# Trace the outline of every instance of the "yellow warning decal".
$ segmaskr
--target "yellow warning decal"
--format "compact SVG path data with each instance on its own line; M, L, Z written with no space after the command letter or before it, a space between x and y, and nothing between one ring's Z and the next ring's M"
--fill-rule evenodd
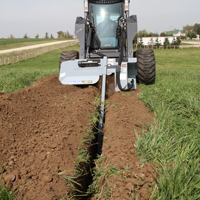
M81 82L84 84L92 84L92 80L86 80Z

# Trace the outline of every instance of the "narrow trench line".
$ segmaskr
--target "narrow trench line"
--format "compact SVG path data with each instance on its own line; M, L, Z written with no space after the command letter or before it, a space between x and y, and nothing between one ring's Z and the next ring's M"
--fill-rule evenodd
M88 145L88 149L85 150L88 151L89 157L89 162L84 162L78 163L77 167L84 171L83 175L79 176L75 178L75 183L73 183L76 189L73 193L74 198L77 199L84 200L88 200L92 198L93 194L89 193L88 192L89 186L92 185L93 181L94 171L96 166L95 164L95 160L96 160L102 151L103 138L102 129L100 134L101 136L101 141L102 142L98 143L99 139L99 116L101 116L101 105L97 108L97 109L98 114L99 112L98 121L93 127L91 133L92 134L95 136L91 141L92 142ZM105 116L104 119L101 120L101 127L103 130L103 125L105 121Z
M99 126L95 126L93 129L93 134L95 134L95 138L92 141L90 146L88 150L90 158L90 159L89 163L82 163L81 167L85 172L83 176L79 177L78 176L77 183L81 185L76 185L77 189L84 193L76 192L75 191L75 196L77 196L77 199L85 200L89 200L94 195L92 194L88 194L88 190L90 185L92 184L94 180L93 181L93 176L95 168L95 160L97 159L98 153L98 148L99 150L98 143L98 131L97 127ZM102 146L101 147L102 149Z
M95 168L96 167L95 162L102 153L103 139L103 127L105 123L105 115L104 109L105 109L104 105L105 101L108 97L104 89L102 92L101 99L100 103L101 102L96 111L99 113L99 116L96 116L98 122L93 126L91 133L95 136L91 141L88 147L87 151L89 155L89 162L86 162L78 163L78 167L82 169L84 171L83 175L80 176L75 179L77 183L75 187L78 189L74 192L74 197L76 197L76 199L87 200L91 199L92 198L94 194L93 194L89 192L89 188L92 184L94 180ZM102 79L102 87L106 88L106 74Z

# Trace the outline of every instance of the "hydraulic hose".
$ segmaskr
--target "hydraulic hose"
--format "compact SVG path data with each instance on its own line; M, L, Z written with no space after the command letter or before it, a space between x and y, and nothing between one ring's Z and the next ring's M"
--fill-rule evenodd
M133 86L134 83L133 78L130 83L132 84L126 89L122 88L120 80L120 72L117 72L116 74L116 78L118 86L118 88L122 91L126 91L124 92L129 91L130 91ZM126 87L126 86L125 85L125 87Z

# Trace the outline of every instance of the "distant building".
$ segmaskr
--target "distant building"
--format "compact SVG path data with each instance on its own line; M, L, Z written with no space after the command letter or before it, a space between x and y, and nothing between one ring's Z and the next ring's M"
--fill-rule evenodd
M175 37L186 37L186 32L182 30L176 30L172 31L168 31L168 35L173 35Z
M142 37L142 41L144 46L155 45L157 40L161 45L164 45L165 38L169 38L168 39L171 44L173 40L175 37L175 41L177 37L169 36L165 36L161 37ZM140 43L141 42L141 38L138 38L137 41L137 43Z

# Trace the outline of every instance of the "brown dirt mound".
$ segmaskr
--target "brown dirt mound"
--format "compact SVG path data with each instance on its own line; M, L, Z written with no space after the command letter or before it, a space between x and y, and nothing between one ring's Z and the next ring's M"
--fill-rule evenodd
M155 182L153 177L156 175L152 167L145 163L144 165L137 157L135 143L136 139L135 130L140 136L143 129L147 128L145 124L151 124L153 120L153 115L142 101L138 100L138 94L141 92L139 88L135 91L132 91L127 93L121 92L114 93L108 100L107 110L106 112L104 130L104 139L103 143L102 156L106 158L104 163L102 169L105 169L113 166L120 170L121 176L116 175L112 175L106 174L102 185L100 195L96 198L105 197L101 199L133 199L133 194L141 199L149 199L150 195L151 195L152 185L154 186Z
M52 75L37 81L26 89L9 94L0 93L0 119L0 170L5 170L2 176L6 183L10 183L14 191L19 189L18 196L19 200L40 199L59 199L66 195L67 188L65 180L59 176L59 173L65 171L69 174L73 174L74 170L74 162L78 154L77 146L79 146L83 135L88 123L88 117L93 110L92 102L99 91L96 87L90 86L83 89L79 87L62 85L58 79L58 75ZM108 88L107 97L109 95L104 128L103 157L107 158L102 167L107 168L111 165L117 167L122 172L123 176L105 176L105 180L101 188L101 193L99 197L110 187L110 194L103 199L132 199L132 194L139 195L139 199L148 199L151 193L151 185L155 184L153 177L155 174L154 170L147 164L143 164L137 157L135 149L135 130L140 134L146 127L144 123L150 124L153 119L153 114L149 112L144 103L138 100L138 94L140 90L128 92L129 93L118 92L111 95L114 86L112 85ZM107 189L105 182L110 183ZM110 76L107 81L112 81Z
M74 86L66 86L61 84L58 79L58 75L52 75L37 81L25 90L21 90L10 94L0 94L0 153L1 157L0 162L0 172L4 168L3 178L6 182L6 184L11 183L13 190L19 190L18 195L18 199L43 199L47 200L54 199L59 199L66 195L66 181L57 174L65 170L72 174L74 170L74 161L78 154L77 146L80 146L81 139L83 135L88 122L88 116L93 110L93 105L94 99L98 91L95 87L82 88Z

